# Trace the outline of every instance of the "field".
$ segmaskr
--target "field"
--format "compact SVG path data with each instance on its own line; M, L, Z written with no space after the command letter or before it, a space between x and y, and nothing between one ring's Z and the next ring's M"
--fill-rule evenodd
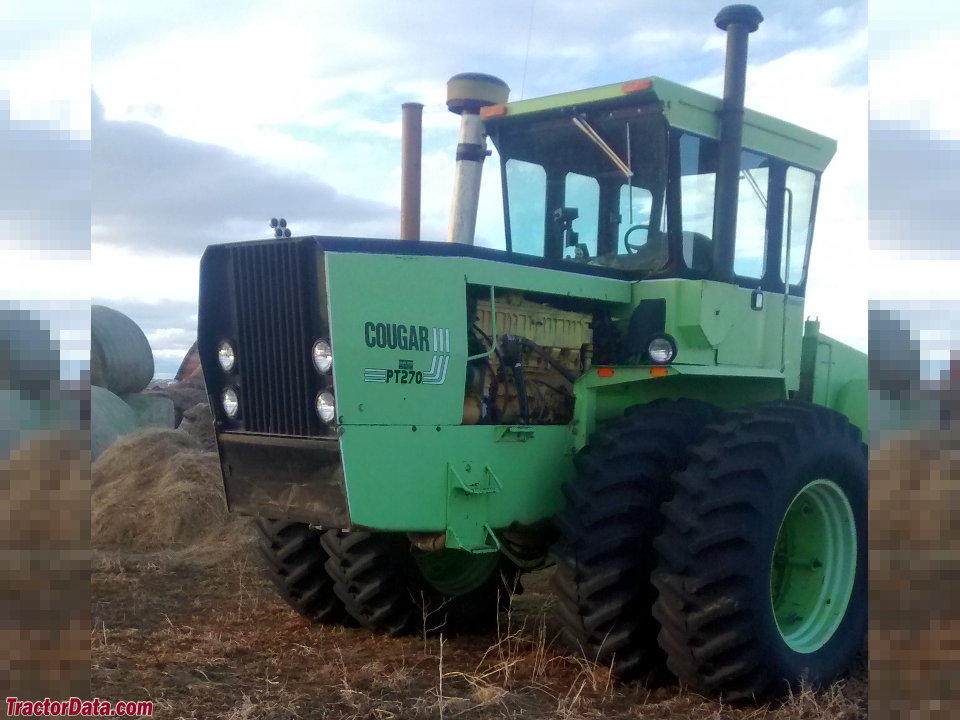
M615 683L607 669L576 656L559 643L550 612L549 569L524 577L525 593L515 596L510 611L501 614L500 633L474 637L446 637L428 634L401 639L380 638L360 629L312 625L290 610L262 577L246 522L227 515L218 499L216 457L178 431L159 431L123 440L94 465L93 532L96 546L93 573L93 696L108 699L149 699L155 703L155 717L254 720L291 720L295 718L738 718L853 720L866 717L866 662L863 658L852 677L818 693L806 690L779 706L736 708L671 687L650 691L638 685Z

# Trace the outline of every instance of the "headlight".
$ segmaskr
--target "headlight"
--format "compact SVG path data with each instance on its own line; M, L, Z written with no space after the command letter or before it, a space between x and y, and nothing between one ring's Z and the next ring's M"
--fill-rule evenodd
M675 343L671 337L667 335L660 335L652 339L648 345L647 352L652 362L658 364L665 364L671 362L675 357L677 352Z
M234 368L236 359L234 349L230 342L225 340L220 343L218 350L218 360L220 365L224 372L231 372Z
M329 343L324 340L318 340L313 346L312 355L314 365L319 372L323 374L329 373L332 367L332 349Z
M320 392L316 398L316 408L318 415L323 422L330 423L336 418L336 412L335 401L333 395L328 392Z
M239 412L239 404L236 391L232 388L227 388L223 391L222 398L222 403L225 414L230 418L235 418Z

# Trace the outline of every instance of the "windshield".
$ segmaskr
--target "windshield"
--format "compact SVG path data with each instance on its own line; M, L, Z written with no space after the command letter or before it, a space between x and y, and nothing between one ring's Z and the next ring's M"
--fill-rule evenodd
M503 123L492 136L501 155L508 248L514 252L623 269L655 271L667 261L665 196L667 169L667 128L658 106L611 110L591 109L589 113L568 112L534 122Z

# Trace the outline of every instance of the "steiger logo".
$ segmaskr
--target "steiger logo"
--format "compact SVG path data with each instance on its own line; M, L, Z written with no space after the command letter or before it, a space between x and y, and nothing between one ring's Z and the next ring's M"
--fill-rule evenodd
M364 326L364 339L367 347L432 353L429 369L415 369L421 362L408 359L399 360L398 369L374 368L364 368L364 382L439 385L445 383L450 355L450 329L446 328L367 322Z

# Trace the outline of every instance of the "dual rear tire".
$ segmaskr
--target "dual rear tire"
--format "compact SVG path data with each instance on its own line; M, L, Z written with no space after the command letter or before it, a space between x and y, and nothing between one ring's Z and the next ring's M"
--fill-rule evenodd
M592 659L611 664L618 676L657 685L672 675L697 692L735 702L762 701L782 696L805 680L816 687L833 681L849 668L862 646L866 627L866 450L859 433L844 416L822 407L794 401L764 404L720 415L685 401L657 401L631 410L608 426L577 458L578 477L567 489L568 506L558 519L562 538L555 548L560 616L568 640Z

